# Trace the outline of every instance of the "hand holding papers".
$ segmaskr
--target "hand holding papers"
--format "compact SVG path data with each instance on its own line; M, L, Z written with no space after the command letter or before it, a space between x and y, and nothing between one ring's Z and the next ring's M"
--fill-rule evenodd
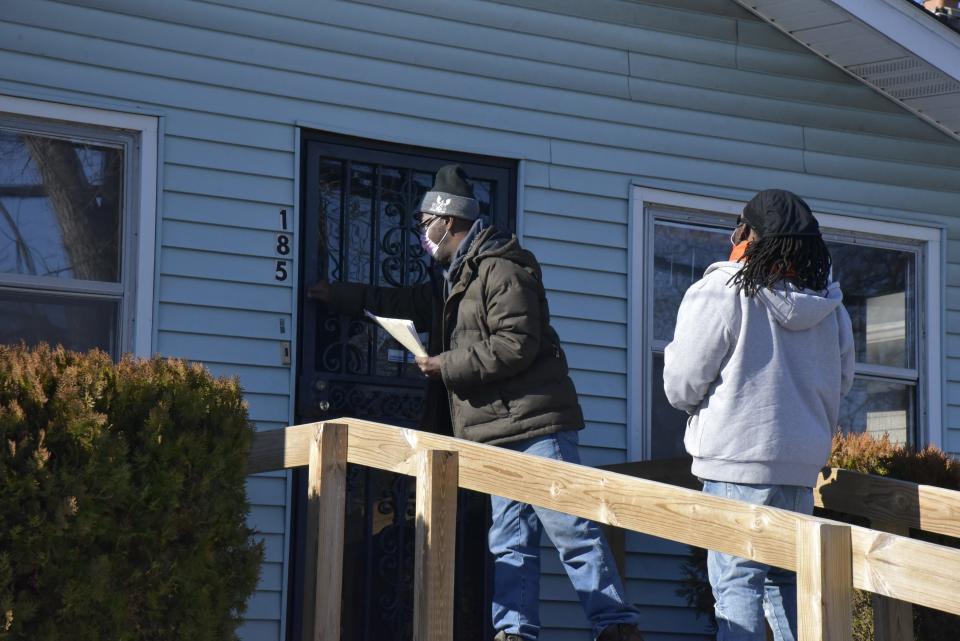
M378 324L403 346L417 357L427 357L428 353L421 342L418 334L412 321L405 319L399 319L379 317L366 310L364 312L366 316Z

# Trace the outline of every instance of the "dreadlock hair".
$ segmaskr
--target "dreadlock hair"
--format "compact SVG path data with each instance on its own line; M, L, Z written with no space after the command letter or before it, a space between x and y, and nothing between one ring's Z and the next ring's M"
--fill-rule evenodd
M814 236L771 236L761 237L749 243L744 254L744 266L728 281L748 297L752 297L763 288L772 288L781 281L787 281L799 288L818 291L827 289L829 275L832 263L830 253L822 237L818 234Z

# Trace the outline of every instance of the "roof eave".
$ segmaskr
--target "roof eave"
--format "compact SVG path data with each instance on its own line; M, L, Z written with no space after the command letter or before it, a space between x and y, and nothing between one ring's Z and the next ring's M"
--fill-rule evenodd
M901 0L805 0L800 10L797 3L781 0L735 0L740 4L801 44L852 76L883 94L954 138L960 141L960 34L927 13ZM844 31L857 37L844 37Z

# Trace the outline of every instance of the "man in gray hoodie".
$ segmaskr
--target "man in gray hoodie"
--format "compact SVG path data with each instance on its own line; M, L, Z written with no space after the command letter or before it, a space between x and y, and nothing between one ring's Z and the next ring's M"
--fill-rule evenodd
M839 285L830 281L831 259L816 220L804 200L784 190L766 190L756 195L746 206L731 239L735 247L730 260L710 265L703 278L688 289L679 310L674 339L665 350L664 387L669 403L689 414L684 443L693 458L692 472L704 481L704 493L811 514L813 510L812 488L829 455L841 398L852 388L854 369L854 344L850 319L843 305ZM764 612L777 641L795 641L797 627L795 574L749 560L709 551L708 571L716 602L718 641L764 641Z

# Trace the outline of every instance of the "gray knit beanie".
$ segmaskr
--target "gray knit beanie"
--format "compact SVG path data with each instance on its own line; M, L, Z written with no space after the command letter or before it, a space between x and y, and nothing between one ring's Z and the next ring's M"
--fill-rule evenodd
M441 167L436 175L433 187L425 195L421 203L419 211L426 214L444 216L450 216L470 220L476 220L479 216L479 204L474 195L473 189L466 173L460 165L451 164Z

